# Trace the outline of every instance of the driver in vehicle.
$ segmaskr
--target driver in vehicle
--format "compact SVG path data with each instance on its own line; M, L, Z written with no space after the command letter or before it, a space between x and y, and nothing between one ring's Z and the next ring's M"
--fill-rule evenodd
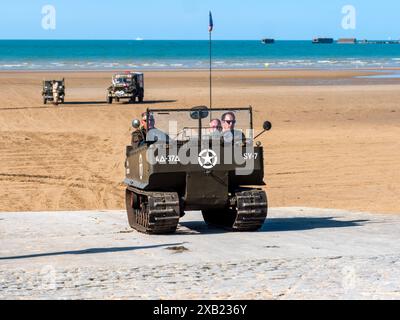
M122 85L127 83L126 78L121 77L117 77L113 79L114 85Z
M149 113L149 119L147 119L147 113L143 113L142 118L140 122L141 126L136 130L132 134L132 147L137 148L143 146L147 142L163 142L168 143L169 139L168 135L163 132L155 127L155 119L153 115Z
M53 99L54 103L57 103L59 99L59 91L58 93L59 83L57 81L53 81L52 84Z

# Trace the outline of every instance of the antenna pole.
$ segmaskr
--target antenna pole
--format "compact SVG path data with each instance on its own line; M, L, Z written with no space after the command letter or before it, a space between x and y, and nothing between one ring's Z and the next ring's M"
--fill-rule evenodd
M212 109L212 33L210 30L209 35L209 65L209 75L210 93L210 109Z

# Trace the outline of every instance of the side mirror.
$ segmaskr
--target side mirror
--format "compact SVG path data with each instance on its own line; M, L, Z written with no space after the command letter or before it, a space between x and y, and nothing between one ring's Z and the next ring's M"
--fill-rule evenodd
M203 106L199 106L201 107L196 107L192 109L194 111L191 111L190 116L193 120L205 119L206 118L209 116L209 112L207 107Z
M132 126L133 128L138 129L140 128L141 122L138 120L136 119L132 121Z
M268 121L265 121L263 125L263 129L266 131L270 131L272 128L272 123Z
M271 130L272 128L272 123L268 121L265 121L263 125L263 131L254 138L254 140L258 138L266 132Z

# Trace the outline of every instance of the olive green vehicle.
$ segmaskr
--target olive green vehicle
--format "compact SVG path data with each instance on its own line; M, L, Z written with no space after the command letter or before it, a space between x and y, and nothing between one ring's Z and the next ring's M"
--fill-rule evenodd
M184 216L185 211L201 211L207 224L235 231L257 231L263 226L268 212L267 194L259 187L264 185L264 169L263 148L260 142L255 142L260 135L271 129L271 122L264 122L264 131L254 138L252 108L207 109L206 107L197 107L192 109L165 109L161 110L147 109L147 134L142 144L137 146L128 146L126 152L126 204L129 223L132 228L140 232L151 234L168 234L176 231L180 218ZM239 139L227 139L222 127L216 128L211 127L212 120L219 120L228 112L235 116L236 129L229 132L241 133ZM132 125L138 129L140 122L136 119Z
M107 94L106 98L108 103L112 104L114 100L118 102L121 100L129 100L129 102L135 103L136 101L143 102L144 98L144 74L140 73L126 72L128 73L114 75L112 79L112 84L107 90Z
M43 83L42 95L43 99L43 103L46 104L49 102L54 103L52 104L57 105L61 103L64 103L65 99L65 79L61 79L63 80L44 80ZM53 88L54 83L56 83L56 90L54 90Z

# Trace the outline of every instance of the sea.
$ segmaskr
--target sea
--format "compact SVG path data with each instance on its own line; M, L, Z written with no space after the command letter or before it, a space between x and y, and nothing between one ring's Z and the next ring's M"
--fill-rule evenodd
M209 69L210 52L209 41L195 41L101 40L0 40L0 70L70 70L74 71L95 70L142 70ZM352 69L371 68L375 69L400 67L400 44L314 44L310 41L278 41L274 44L264 44L259 41L213 41L211 47L213 68L218 69Z

